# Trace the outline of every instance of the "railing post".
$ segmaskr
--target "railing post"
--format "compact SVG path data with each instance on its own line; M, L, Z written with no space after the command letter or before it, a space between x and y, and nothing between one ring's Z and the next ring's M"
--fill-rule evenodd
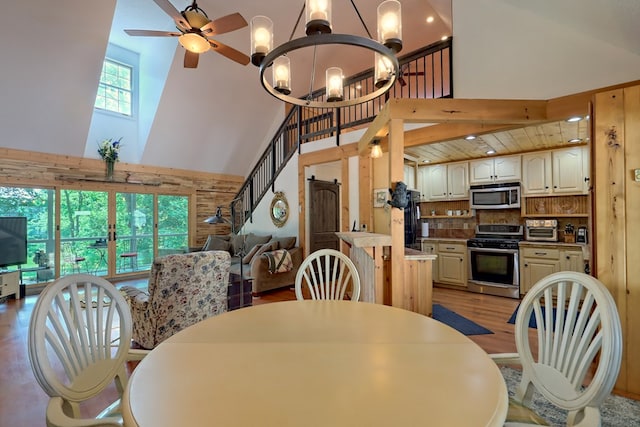
M296 106L296 116L297 114L296 131L297 133L296 138L298 146L298 153L300 156L301 152L301 140L302 128L301 130L302 124L302 110L301 112L302 107L298 106Z
M340 107L335 109L336 115L336 145L339 146L340 144L341 124L341 111Z
M282 136L278 137L280 138L273 138L271 144L271 168L269 176L269 182L271 182L271 188L272 192L275 192L275 181L274 176L275 178L276 164L276 139L282 141Z

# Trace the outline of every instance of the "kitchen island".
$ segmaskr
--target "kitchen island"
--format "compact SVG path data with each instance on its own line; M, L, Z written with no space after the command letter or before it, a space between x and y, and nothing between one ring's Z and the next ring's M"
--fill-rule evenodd
M361 280L361 301L390 305L430 316L432 309L432 262L436 259L435 255L429 254L413 249L405 248L404 267L404 277L400 280L392 281L391 276L391 268L388 253L391 242L391 236L382 234L357 232L340 232L336 234L349 249L349 255L356 266ZM397 288L395 294L402 297L393 300L392 286L401 287L401 292Z

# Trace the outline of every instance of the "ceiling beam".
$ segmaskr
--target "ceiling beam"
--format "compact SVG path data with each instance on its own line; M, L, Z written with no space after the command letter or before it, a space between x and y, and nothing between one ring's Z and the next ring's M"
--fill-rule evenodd
M441 142L448 140L460 139L470 135L479 136L483 134L509 130L523 126L519 124L494 124L472 123L444 123L442 124L437 124L405 132L404 144L405 148L415 146L426 145Z
M389 119L404 119L406 123L439 123L462 122L492 123L533 124L547 120L547 101L541 100L503 100L442 98L440 99L392 99L387 104L389 111Z

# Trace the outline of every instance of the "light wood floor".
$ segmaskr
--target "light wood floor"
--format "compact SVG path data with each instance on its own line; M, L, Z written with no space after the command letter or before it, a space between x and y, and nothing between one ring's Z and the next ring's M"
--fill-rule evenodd
M31 296L21 300L9 300L0 306L0 427L10 427L27 426L32 427L45 426L45 411L48 398L34 379L27 355L27 336L29 321L36 297ZM434 303L438 303L470 319L491 330L495 334L470 336L470 338L489 353L508 352L515 351L513 328L507 321L518 304L519 300L471 293L450 289L434 288ZM295 299L294 290L285 288L253 299L254 305ZM93 415L103 405L115 396L115 390L110 389L104 399L83 407L83 412ZM140 284L140 282L120 282L118 286L125 284Z

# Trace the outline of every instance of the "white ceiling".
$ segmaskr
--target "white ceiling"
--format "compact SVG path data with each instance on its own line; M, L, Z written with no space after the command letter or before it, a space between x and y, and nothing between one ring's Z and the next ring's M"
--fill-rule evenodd
M0 93L4 102L0 109L0 147L4 147L75 156L97 157L95 135L91 133L93 106L98 78L108 41L139 53L142 57L168 63L167 73L157 72L147 77L150 83L159 85L157 110L153 108L148 129L140 127L137 134L125 140L123 159L128 162L246 176L283 118L283 104L265 92L258 81L258 70L251 65L241 66L213 52L201 55L198 70L182 68L183 50L174 38L127 37L123 28L173 30L173 21L151 0L57 0L33 0L5 3L0 18L0 53L3 59ZM637 0L617 0L611 3L594 0L537 0L401 0L403 11L404 54L437 40L445 33L456 35L456 18L451 16L451 1L462 11L484 4L483 12L490 14L491 7L523 10L551 26L565 25L573 33L584 33L586 41L597 38L618 51L622 49L631 55L630 65L637 63L640 56L640 17ZM213 19L238 11L248 20L261 13L273 19L277 44L287 40L302 6L303 0L287 0L218 2L211 0L200 0L198 4ZM348 0L333 0L334 32L365 34ZM249 27L216 37L221 42L249 54ZM370 31L376 36L375 9L378 2L355 0ZM369 59L364 65L350 56L343 68L357 71L371 66ZM427 27L423 20L430 12L436 15L436 26ZM499 28L486 28L479 19L476 31L501 33ZM462 41L467 52L474 39L466 33ZM170 0L180 10L190 3L184 0ZM459 78L475 73L472 68L457 71ZM119 137L121 132L117 127L102 137ZM510 58L504 58L504 62L494 62L496 67L508 67ZM544 26L540 26L538 37L544 37ZM552 40L561 48L563 40Z

